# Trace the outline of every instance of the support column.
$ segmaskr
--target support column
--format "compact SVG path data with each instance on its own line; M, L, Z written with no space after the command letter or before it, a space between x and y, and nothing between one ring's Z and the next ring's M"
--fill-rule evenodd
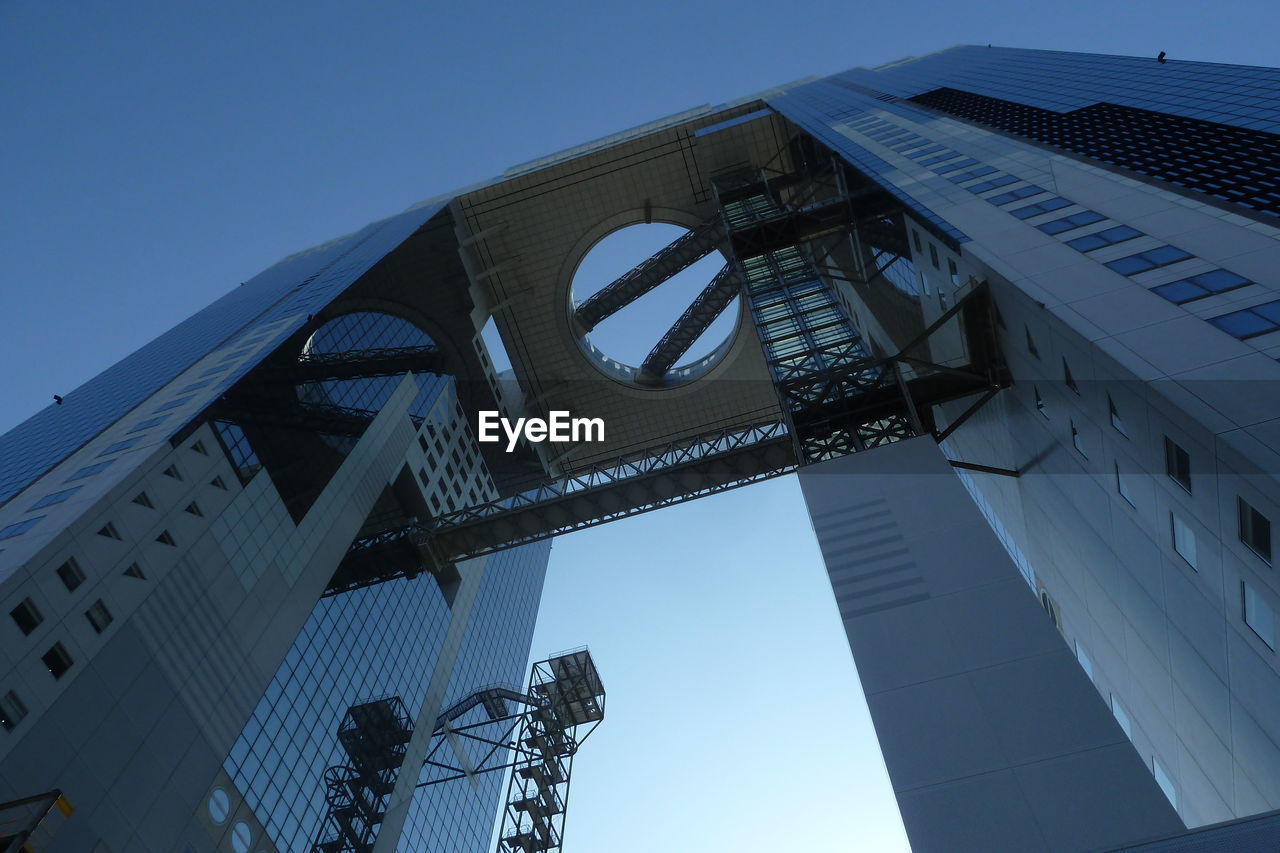
M931 437L910 439L800 469L800 482L914 853L987 853L994 850L1066 853L1111 849L1126 843L1180 831L1183 824Z

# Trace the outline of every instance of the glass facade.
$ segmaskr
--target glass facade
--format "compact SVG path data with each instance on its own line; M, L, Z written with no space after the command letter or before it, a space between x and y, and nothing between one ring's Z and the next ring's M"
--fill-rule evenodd
M235 339L248 343L266 326L273 343L284 340L432 217L443 207L443 202L428 204L367 226L353 234L284 259L63 397L63 403L49 406L0 437L0 505L160 389L201 358ZM217 369L218 383L201 389L210 401L272 351L271 345L256 349L258 355ZM173 418L164 426L169 436L182 427L188 418Z

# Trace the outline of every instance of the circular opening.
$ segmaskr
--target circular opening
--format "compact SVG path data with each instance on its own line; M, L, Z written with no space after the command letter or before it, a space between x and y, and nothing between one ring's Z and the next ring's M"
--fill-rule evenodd
M231 837L231 844L232 848L235 853L249 853L252 840L252 830L246 822L241 821L236 823L232 828Z
M208 814L213 822L220 825L227 820L230 810L230 799L226 791L220 788L215 788L209 796L207 803Z
M640 369L652 350L726 263L720 251L713 251L597 323L582 339L583 348L602 369L619 379L640 379ZM677 225L653 223L628 226L608 235L594 246L579 264L572 282L572 306L574 310L598 292L690 231ZM724 350L738 322L738 300L736 296L662 378L650 377L646 384L676 384L695 378L715 363Z

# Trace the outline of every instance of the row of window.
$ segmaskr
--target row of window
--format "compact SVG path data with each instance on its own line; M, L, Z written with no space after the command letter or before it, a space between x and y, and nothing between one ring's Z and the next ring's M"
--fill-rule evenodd
M9 612L10 617L25 637L32 634L46 619L31 597L26 597ZM11 732L28 714L27 708L16 693L11 690L0 696L0 726ZM75 662L70 653L61 642L54 642L40 657L53 679L59 679L71 669ZM69 557L54 572L68 593L74 592L86 581L87 576L76 557ZM114 616L104 600L99 597L82 614L97 634L101 634L114 622ZM135 580L147 580L146 575L138 563L133 561L121 574ZM108 522L96 532L103 537L119 540L123 538L113 523ZM147 508L154 508L154 503L145 491L140 491L131 502ZM156 538L157 542L174 547L178 544L168 530L163 530ZM195 500L183 508L184 512L199 517L205 515ZM163 470L162 475L181 481L183 477L175 464ZM221 476L215 476L209 484L216 488L226 491L227 485ZM207 451L197 442L192 449L207 456Z

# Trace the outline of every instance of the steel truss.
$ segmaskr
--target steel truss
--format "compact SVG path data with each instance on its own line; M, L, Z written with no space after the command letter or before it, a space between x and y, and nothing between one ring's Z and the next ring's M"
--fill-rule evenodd
M718 317L738 294L741 288L741 282L737 270L732 265L726 264L698 295L651 351L642 363L638 380L642 383L659 383L663 377Z
M651 290L721 247L724 241L724 229L722 223L716 218L681 236L660 251L600 290L577 306L573 316L584 335L605 319Z
M298 385L315 382L398 376L409 372L441 374L445 372L444 358L436 346L416 346L411 347L365 349L320 353L304 353L291 363L274 363L261 365L253 374L253 382Z

